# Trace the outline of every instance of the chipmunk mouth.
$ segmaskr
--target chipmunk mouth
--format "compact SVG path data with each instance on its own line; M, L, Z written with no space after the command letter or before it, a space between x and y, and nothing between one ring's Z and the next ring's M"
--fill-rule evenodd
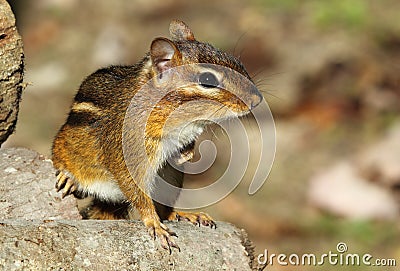
M235 113L235 116L240 116L248 114L252 110L258 106L263 100L263 96L253 84L251 84L246 86L244 90L239 93L232 92L228 89L220 88L217 96L210 98L218 102L219 102L231 111Z
M256 89L257 90L253 92L250 96L250 110L252 110L256 107L263 101L263 97L261 93Z

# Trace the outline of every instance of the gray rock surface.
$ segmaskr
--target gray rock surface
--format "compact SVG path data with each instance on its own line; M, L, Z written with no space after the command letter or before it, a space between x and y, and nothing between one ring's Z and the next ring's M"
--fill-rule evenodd
M51 161L33 151L20 148L0 149L0 270L252 270L263 270L254 262L254 249L245 232L227 223L217 222L217 229L195 226L185 222L166 223L178 236L177 241L182 251L173 250L171 255L151 238L142 222L122 220L116 221L80 220L74 197L68 197L62 200L54 188L55 174Z
M7 149L0 149L0 219L12 219L16 218L29 219L80 219L81 217L76 207L76 200L71 196L61 200L61 194L56 192L54 187L56 179L55 172L51 161L38 153L27 149L19 148L11 148Z
M218 229L199 227L185 223L166 223L170 228L179 235L178 240L181 251L174 250L170 254L150 238L142 222L134 221L104 221L84 220L33 221L0 221L0 243L2 243L2 251L0 255L0 269L5 270L250 270L248 255L242 243L243 236L240 230L227 223L218 223Z

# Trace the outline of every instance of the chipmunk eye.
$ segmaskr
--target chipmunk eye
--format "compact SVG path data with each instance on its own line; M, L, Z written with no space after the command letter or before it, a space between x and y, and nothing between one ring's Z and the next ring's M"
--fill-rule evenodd
M219 83L218 79L216 77L213 73L209 72L204 72L199 75L199 79L198 80L200 85L206 88L213 88L218 87Z

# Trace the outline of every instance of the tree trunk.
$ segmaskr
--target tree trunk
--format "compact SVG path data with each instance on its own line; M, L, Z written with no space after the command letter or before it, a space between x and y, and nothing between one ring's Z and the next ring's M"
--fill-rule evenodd
M24 58L22 41L17 31L14 15L6 0L0 0L0 146L15 129L19 108L19 104L23 87L22 83L23 79L24 64L23 60Z

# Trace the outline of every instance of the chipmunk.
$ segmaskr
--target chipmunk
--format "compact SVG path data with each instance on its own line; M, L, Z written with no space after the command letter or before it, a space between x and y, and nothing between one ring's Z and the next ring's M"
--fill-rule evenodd
M193 81L186 85L185 76L179 77L173 69L191 64L214 64L234 70L251 82L251 78L240 61L235 57L219 50L207 43L197 41L189 27L183 21L173 20L169 27L171 39L160 37L153 40L148 53L137 64L129 66L112 66L100 69L87 77L82 83L75 97L66 122L60 129L53 142L52 153L53 164L56 169L56 188L63 191L62 197L72 194L78 197L90 196L94 198L87 215L90 219L128 219L135 208L138 212L141 219L153 237L160 239L161 246L171 252L172 248L180 249L172 236L176 235L161 222L165 220L186 220L199 225L217 227L211 216L204 213L194 213L174 211L173 207L164 205L152 199L150 189L158 189L154 182L157 174L176 187L183 188L183 173L178 169L182 164L192 158L195 141L209 123L208 118L217 121L231 117L227 110L221 110L221 105L240 115L245 115L261 102L263 97L254 85L242 83L236 79L231 78L213 66L206 68L194 65L185 70ZM156 91L166 88L171 88L167 96L160 100L152 110L144 131L134 125L145 121L139 113L129 117L134 127L128 132L132 140L127 142L128 148L123 149L123 128L125 116L132 99L139 95L139 90L146 84ZM170 112L180 105L197 100L210 100L214 103L202 103L192 106L193 112L189 113L183 110L167 130L163 125ZM137 106L138 112L154 106L151 95L146 94ZM136 139L143 135L145 139L146 158L138 154L137 150L144 147ZM131 157L135 173L130 171L124 159L124 151ZM172 204L179 195L177 193L170 196ZM166 161L172 157L178 168ZM178 81L182 87L176 88L173 82ZM182 138L176 138L178 134L183 134ZM243 100L233 93L238 93Z

